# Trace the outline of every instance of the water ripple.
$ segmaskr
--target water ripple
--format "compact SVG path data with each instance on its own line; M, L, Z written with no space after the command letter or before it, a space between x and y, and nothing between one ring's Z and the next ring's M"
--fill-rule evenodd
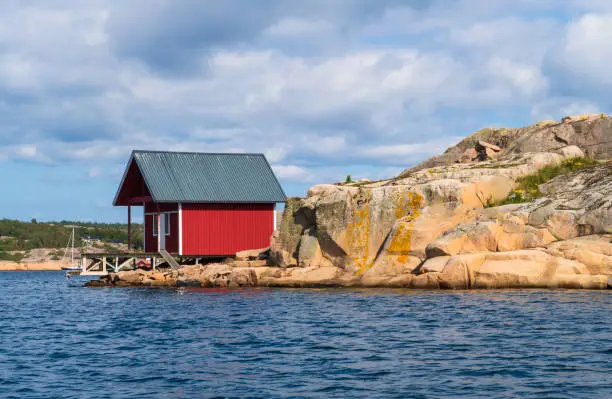
M422 292L391 290L286 290L258 289L237 291L197 289L84 289L74 280L67 282L61 273L45 272L0 273L0 398L81 398L85 397L120 398L344 398L348 397L411 398L517 398L612 398L612 296L610 292L564 291Z

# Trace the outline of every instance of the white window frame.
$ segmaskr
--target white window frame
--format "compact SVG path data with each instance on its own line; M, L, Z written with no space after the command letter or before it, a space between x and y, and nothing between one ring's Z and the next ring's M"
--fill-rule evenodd
M183 223L182 225L183 204L179 202L178 207L178 232L179 238L178 236L179 242L179 255L183 255Z
M148 216L152 216L153 221L152 226L152 233L153 237L159 237L159 228L160 222L165 223L165 227L167 228L165 232L165 236L171 236L171 225L170 214L177 214L179 217L179 231L181 228L181 208L179 211L175 211L155 213L145 213L145 217ZM164 220L162 222L162 215Z
M154 213L152 214L153 218L152 228L153 230L153 237L157 237L158 236L159 228L159 221L158 214Z
M165 236L171 236L171 228L170 213L162 213L163 217L164 215L165 232Z

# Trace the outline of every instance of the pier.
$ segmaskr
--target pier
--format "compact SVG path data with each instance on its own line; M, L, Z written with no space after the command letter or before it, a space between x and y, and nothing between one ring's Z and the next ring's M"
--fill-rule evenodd
M67 272L67 276L104 276L110 273L115 273L126 270L131 270L139 268L150 268L154 270L158 268L167 268L178 269L181 267L179 263L176 259L177 254L171 254L164 250L158 252L132 252L110 253L89 253L81 255L80 270L71 270ZM192 258L195 263L199 262L200 258Z

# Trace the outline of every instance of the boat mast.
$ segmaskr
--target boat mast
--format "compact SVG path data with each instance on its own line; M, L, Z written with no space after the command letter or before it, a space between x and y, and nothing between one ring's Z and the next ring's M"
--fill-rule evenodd
M74 248L75 234L75 230L73 226L72 231L72 249L71 254L72 258L71 262L71 266L74 266Z

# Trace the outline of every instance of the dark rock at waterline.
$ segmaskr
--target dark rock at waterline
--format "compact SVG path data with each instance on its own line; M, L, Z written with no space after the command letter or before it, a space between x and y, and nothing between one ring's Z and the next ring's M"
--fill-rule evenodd
M112 285L108 279L102 278L101 279L88 281L85 285L85 287L107 287L112 286Z

